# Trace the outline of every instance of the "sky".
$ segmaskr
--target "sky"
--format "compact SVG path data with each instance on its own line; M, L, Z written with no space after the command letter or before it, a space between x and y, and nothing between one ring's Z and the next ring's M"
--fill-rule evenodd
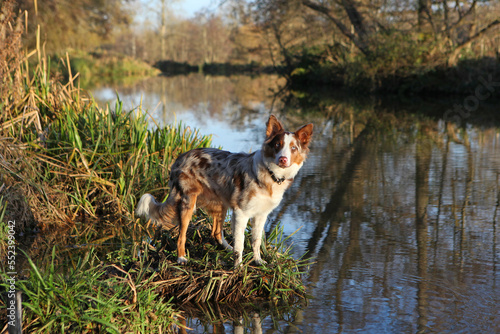
M182 17L189 19L194 17L196 13L200 12L202 10L208 10L212 12L216 12L220 4L224 2L223 0L166 0L165 2L169 10L174 10L173 14L178 18ZM154 1L146 0L135 0L134 4L139 4L138 7L134 7L137 11L135 17L136 23L141 23L145 21L155 22L159 22L159 14L161 1L159 0Z
M213 0L179 0L175 5L174 3L174 8L178 8L181 12L183 16L189 18L194 16L196 12L201 11L199 10L209 8L207 9L213 10L217 8L217 1Z

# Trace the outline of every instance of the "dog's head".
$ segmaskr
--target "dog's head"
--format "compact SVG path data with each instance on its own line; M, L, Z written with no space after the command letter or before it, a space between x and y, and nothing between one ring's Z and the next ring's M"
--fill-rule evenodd
M312 137L313 125L312 123L303 126L294 132L289 132L285 131L283 126L274 115L271 115L267 123L266 134L266 139L263 145L263 153L265 160L283 169L295 166L301 167L309 151L308 146Z

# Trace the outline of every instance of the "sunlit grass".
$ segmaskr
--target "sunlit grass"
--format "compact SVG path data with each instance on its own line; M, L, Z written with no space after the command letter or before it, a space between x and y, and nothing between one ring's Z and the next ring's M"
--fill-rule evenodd
M181 125L173 126L150 130L147 114L139 110L127 112L123 111L121 103L118 99L114 111L104 111L93 105L79 112L69 109L52 123L43 146L37 145L37 155L33 157L38 166L43 166L42 173L36 173L40 180L57 188L59 195L65 198L65 212L72 218L84 213L93 218L111 211L118 215L130 216L135 206L137 196L148 190L166 186L168 180L169 168L175 158L182 152L197 147L206 147L210 145L210 137L203 137ZM58 184L65 184L64 189L58 188Z
M56 248L54 247L48 265L35 264L29 257L29 272L26 278L18 281L15 286L23 293L23 300L25 332L34 333L74 332L83 333L99 332L120 333L149 333L162 331L171 332L179 313L173 310L173 304L166 302L149 283L147 275L148 268L141 263L137 268L131 269L127 272L113 265L103 264L91 248L73 267L66 261L57 260Z
M186 266L177 265L176 261L175 244L171 234L167 233L162 243L157 246L158 251L150 254L156 259L158 268L158 276L153 283L163 294L174 297L178 301L183 303L190 302L196 303L221 302L230 304L260 300L288 304L305 299L306 294L301 278L311 260L298 260L294 259L283 235L283 228L279 225L270 232L267 241L263 242L262 252L263 258L268 264L261 266L256 266L253 262L249 234L245 239L246 243L245 247L246 251L242 265L236 269L233 266L234 261L232 252L224 250L212 240L209 227L204 225L205 219L201 219L188 233L187 248L190 259Z

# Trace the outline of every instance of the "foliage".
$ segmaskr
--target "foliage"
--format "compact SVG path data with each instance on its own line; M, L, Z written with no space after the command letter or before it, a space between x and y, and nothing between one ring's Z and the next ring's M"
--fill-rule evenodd
M127 1L119 0L33 0L15 0L18 12L26 11L30 21L29 30L24 44L30 48L37 48L37 30L42 29L45 46L50 53L59 52L71 48L88 51L110 41L114 31L130 22L132 14L126 5Z
M29 17L36 21L27 27L29 46L46 47L50 54L70 49L73 54L73 73L79 72L85 86L92 85L95 79L116 77L116 73L143 73L142 65L129 67L129 59L113 55L109 61L95 57L80 56L74 49L115 55L123 54L152 63L175 64L187 64L183 68L187 71L203 67L206 73L231 73L239 70L255 73L251 66L235 67L221 66L216 64L258 64L268 69L272 66L295 86L309 86L313 83L342 85L359 90L419 93L424 85L431 85L430 92L444 85L443 93L453 92L452 84L453 70L465 70L461 62L475 60L477 64L473 71L498 58L499 4L494 1L439 2L430 6L430 2L421 0L370 2L343 1L339 3L311 0L263 0L222 2L219 13L202 12L192 19L182 18L164 2L149 7L121 0L108 0L46 1L38 5L38 1L16 0L17 7L28 10ZM180 66L167 66L169 73L179 73ZM39 34L47 40L46 46L40 45ZM141 19L135 25L130 24L134 15ZM445 76L436 81L435 73ZM466 72L458 76L466 78Z
M179 313L174 311L172 304L160 297L145 275L148 270L145 266L126 272L115 266L102 264L92 248L73 265L66 261L57 265L55 246L48 264L36 264L28 257L29 272L26 278L16 282L16 286L24 294L23 299L25 331L32 333L77 332L81 333L100 332L120 333L129 332L137 333L154 332L161 328L171 332Z
M454 4L443 2L430 7L426 1L366 3L347 0L339 3L302 0L286 1L264 0L253 0L249 7L253 19L262 29L270 44L269 49L278 48L273 54L275 61L287 68L286 76L294 89L325 84L343 85L363 92L371 91L420 93L428 84L432 87L427 91L448 93L455 92L451 89L453 72L465 70L459 63L475 59L477 66L472 70L476 71L498 57L498 14L500 8L496 2L489 1L480 6L474 1ZM500 69L497 65L493 72L498 76ZM479 75L488 75L488 71L481 71ZM468 88L460 93L471 93ZM435 81L437 73L443 75ZM467 77L465 71L460 77Z

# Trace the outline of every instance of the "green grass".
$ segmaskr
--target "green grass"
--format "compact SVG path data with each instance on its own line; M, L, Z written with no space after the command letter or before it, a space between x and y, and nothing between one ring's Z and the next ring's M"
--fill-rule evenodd
M102 110L93 105L79 112L69 108L51 124L51 129L43 146L34 143L37 154L34 158L38 166L42 166L43 173L35 173L41 182L50 184L54 187L64 182L64 189L57 189L60 195L67 199L67 211L73 218L83 213L95 218L99 215L112 213L129 217L135 206L137 197L142 193L159 187L164 189L168 181L169 167L180 153L198 147L206 147L210 145L210 137L199 136L197 132L179 125L150 130L147 114L139 110L124 112L118 99L114 112Z
M269 263L264 266L254 266L251 262L252 254L249 242L245 244L246 254L243 264L236 271L232 267L232 253L217 247L210 235L210 229L205 215L201 212L189 230L187 245L191 255L188 265L180 266L176 264L175 250L168 247L173 234L165 233L163 243L159 243L157 248L140 240L123 243L109 251L93 239L80 238L77 242L82 248L67 247L73 245L57 245L52 247L45 256L37 256L35 260L26 255L27 267L16 281L16 288L23 292L24 330L30 333L98 332L107 333L136 333L173 332L182 322L183 313L178 310L178 305L182 304L184 309L190 309L191 316L206 317L205 310L215 307L219 314L209 316L210 321L217 322L222 311L225 319L237 321L260 308L262 314L271 314L274 319L281 319L305 301L306 293L301 278L309 264L309 260L294 260L286 243L281 225L272 230L262 248L263 258ZM6 294L0 297L0 316L5 314ZM8 288L6 272L2 272L2 288Z
M138 267L126 272L116 266L102 263L92 248L72 267L67 260L57 265L56 247L54 247L48 265L37 265L28 257L29 273L25 279L17 281L16 286L23 294L23 302L25 331L31 333L61 333L68 332L89 333L93 332L108 333L149 333L156 332L160 329L171 332L179 313L174 310L173 305L160 296L150 284L148 269L142 262Z

